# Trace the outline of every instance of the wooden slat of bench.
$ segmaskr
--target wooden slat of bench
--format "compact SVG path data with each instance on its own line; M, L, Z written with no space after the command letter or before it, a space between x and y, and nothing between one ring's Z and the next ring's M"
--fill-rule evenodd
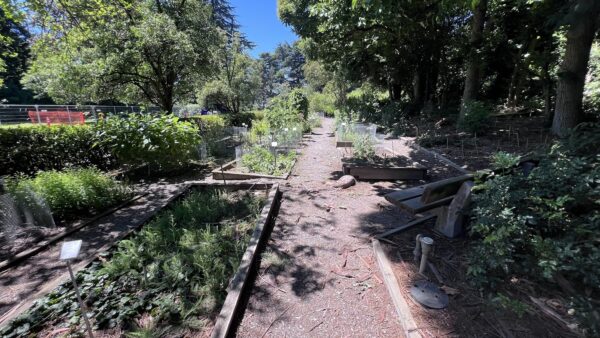
M468 174L430 183L426 185L421 197L421 202L424 204L429 204L442 199L455 195L463 183L464 182L473 179L473 175Z
M396 204L401 208L409 212L414 214L426 211L440 206L450 204L455 195L452 195L427 204L423 203L421 197L417 197L410 199L404 201Z
M425 186L421 185L423 186L419 186L402 190L392 192L385 195L384 198L391 203L397 205L397 203L410 199L417 197L420 197L425 189Z

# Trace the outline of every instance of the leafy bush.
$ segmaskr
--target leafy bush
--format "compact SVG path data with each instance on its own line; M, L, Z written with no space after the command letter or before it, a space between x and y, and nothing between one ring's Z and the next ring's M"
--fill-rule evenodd
M259 217L263 199L250 194L243 194L237 197L220 191L192 192L192 193L155 217L130 239L122 240L110 260L103 264L97 263L77 273L77 281L88 303L94 326L101 330L120 326L120 330L131 331L137 318L146 314L152 319L153 336L169 337L181 335L181 328L188 334L192 331L201 329L219 310L227 294L228 282L236 270L249 241L255 223ZM73 288L70 283L64 283L45 297L34 303L32 307L0 330L1 337L33 336L48 324L72 329L65 335L81 332L82 322Z
M249 138L250 142L254 144L258 143L262 143L266 142L270 129L269 124L266 120L261 120L259 121L253 121L252 127L249 133Z
M267 108L265 117L272 130L278 130L283 129L292 125L302 125L305 132L307 128L308 108L308 100L301 90L298 89L286 94L278 96L272 99Z
M200 115L181 120L184 121L189 121L197 126L203 143L206 145L208 153L215 156L222 153L224 145L218 142L226 136L226 121L221 115Z
M53 171L39 172L34 178L14 177L7 180L7 186L9 193L15 196L16 200L26 205L31 205L31 191L45 200L53 214L61 220L77 214L102 211L125 200L131 196L131 191L113 178L93 168L86 169L68 169L64 171Z
M492 159L491 164L493 169L499 170L512 168L518 164L521 156L501 151L496 153L492 155Z
M597 297L600 290L600 242L592 240L600 231L600 170L598 148L600 141L600 124L581 124L568 139L554 144L547 154L542 157L538 167L527 176L518 173L498 175L477 186L478 193L474 195L474 221L469 235L474 239L470 260L469 274L474 282L481 286L493 286L508 279L513 275L523 275L530 281L553 282L557 275L561 275L574 285L576 290L590 290ZM597 335L600 331L600 327L588 327ZM579 311L582 319L590 314ZM582 299L589 297L582 293Z
M101 169L109 169L115 167L115 160L111 155L110 150L104 146L94 146L97 141L94 128L86 125L76 126L45 126L41 125L15 128L0 128L0 175L11 175L16 173L33 174L38 171L51 170L59 170L67 167L76 166L84 167L95 166Z
M465 104L463 117L458 121L458 125L459 129L469 132L474 133L478 133L483 134L490 126L490 109L487 105L482 102L478 101L470 101L463 104Z
M309 102L307 97L301 89L293 89L288 95L288 104L289 108L294 114L298 114L302 116L303 120L307 120L308 116Z
M121 164L138 165L147 163L153 171L159 171L168 170L179 167L198 157L197 148L201 140L197 127L190 123L181 121L176 117L166 115L158 116L130 114L127 118L109 118L97 126L97 137L99 145L110 149Z
M368 136L362 135L354 138L353 143L353 158L360 160L371 160L376 156L374 146L372 139Z
M258 173L278 176L290 172L296 159L296 155L295 151L291 151L286 154L278 154L276 158L272 151L262 146L255 146L250 149L250 151L242 156L242 165L254 173Z
M328 116L333 116L336 110L335 105L335 99L332 94L313 92L308 95L309 105L309 112L321 112Z

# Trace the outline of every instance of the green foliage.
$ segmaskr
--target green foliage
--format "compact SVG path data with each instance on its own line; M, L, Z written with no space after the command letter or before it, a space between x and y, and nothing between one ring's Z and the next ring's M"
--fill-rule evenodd
M97 140L94 128L86 125L78 126L53 126L49 127L41 125L15 128L0 128L0 175L9 175L17 173L33 174L38 171L57 170L72 166L95 166L101 169L108 169L115 166L115 161L107 147L101 145L95 146Z
M304 111L299 110L298 108L303 108L305 102L298 96L292 100L286 95L281 95L272 99L268 107L267 106L266 120L272 129L283 129L292 125L304 125L305 120L303 117ZM290 105L291 101L296 101L298 99L298 107L295 108Z
M309 112L321 112L330 117L334 115L336 109L335 104L335 98L331 94L325 93L314 92L310 92L308 96L309 104Z
M119 326L124 332L134 330L132 336L139 336L153 332L161 336L177 336L177 330L197 330L202 328L221 306L227 294L228 282L236 270L248 243L255 223L259 218L263 199L250 194L243 193L236 195L219 191L193 192L161 213L143 227L141 231L131 238L120 242L112 257L104 264L97 263L77 273L77 280L84 298L88 303L95 327L102 330ZM48 323L68 327L75 334L82 331L82 322L73 288L70 283L64 283L45 297L37 301L30 309L8 324L0 332L1 337L33 336ZM136 330L132 323L141 317L152 317L152 324Z
M288 98L288 106L292 114L296 114L301 115L302 119L307 121L308 115L309 102L308 99L304 93L302 89L294 89L289 93Z
M501 151L496 153L492 155L491 164L493 169L508 169L513 167L517 165L520 161L520 157L521 156Z
M253 121L252 126L249 133L249 138L250 142L254 144L259 143L263 143L266 139L269 133L270 129L269 123L265 120L258 121Z
M353 143L353 158L360 160L365 160L369 161L373 159L376 155L374 147L373 141L370 136L365 135L361 135L354 138Z
M588 71L588 75L586 80L583 98L583 102L587 110L598 115L600 111L600 43L596 42L592 46L590 56Z
M487 105L482 102L478 101L465 102L464 115L458 122L459 129L469 132L474 133L484 134L487 129L489 128L491 119L490 114L490 109Z
M53 214L59 219L66 219L79 214L88 214L92 212L100 212L125 200L131 196L131 191L125 186L111 177L93 168L86 169L69 169L62 171L51 171L39 172L34 178L18 177L10 178L7 182L8 191L21 203L27 205L31 204L31 192L35 193L46 201Z
M296 151L290 151L285 154L279 154L275 157L274 152L267 148L260 146L253 146L248 153L244 154L242 158L242 165L247 168L250 172L264 174L279 176L290 172L296 160Z
M511 298L508 296L498 293L492 300L492 302L501 308L508 310L516 314L520 318L525 314L528 309L526 304L518 300Z
M105 99L123 102L145 102L157 105L166 111L172 111L174 101L184 101L192 98L195 86L200 77L210 75L216 68L214 51L222 44L223 39L212 19L212 8L204 1L185 1L176 3L165 1L138 1L125 4L106 2L92 4L85 0L71 0L58 3L33 1L32 6L38 24L46 28L38 34L32 47L33 59L24 80L26 86L42 96L47 93L57 103L99 101ZM86 22L80 25L73 22Z
M213 80L203 84L198 96L200 101L207 107L212 107L223 112L231 114L234 117L242 112L250 109L258 96L261 84L260 69L259 63L241 50L239 38L236 37L233 42L229 45L221 55L219 67L220 71L217 77ZM237 123L231 123L234 125L240 125Z
M591 239L600 231L600 185L600 158L596 148L600 141L600 124L581 124L569 138L553 145L547 154L542 157L538 167L527 176L518 173L498 175L477 186L478 193L474 195L474 221L470 231L473 242L470 258L469 275L476 284L483 286L492 286L506 280L513 275L522 275L532 281L552 282L556 274L561 274L575 286L576 290L588 289L597 295L600 290L600 243ZM589 314L579 312L582 318Z
M216 155L220 153L222 146L217 141L225 137L226 121L221 115L201 115L199 116L194 116L186 119L182 119L182 121L188 121L197 126L203 143L207 145L207 151L212 155Z
M132 114L125 118L109 118L98 124L98 145L109 148L122 164L138 165L147 163L152 170L161 171L169 170L184 165L190 161L197 158L197 148L201 140L198 130L192 123L180 121L177 117L167 116L157 116Z

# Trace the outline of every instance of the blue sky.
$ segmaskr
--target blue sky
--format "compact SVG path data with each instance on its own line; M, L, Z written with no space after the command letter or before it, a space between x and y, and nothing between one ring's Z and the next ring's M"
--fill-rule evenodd
M254 42L257 46L249 52L253 57L257 57L261 52L272 52L279 43L286 42L291 43L297 40L297 36L293 33L291 29L280 22L277 16L277 0L231 0L231 4L235 7L235 11L242 30L246 35L250 41Z

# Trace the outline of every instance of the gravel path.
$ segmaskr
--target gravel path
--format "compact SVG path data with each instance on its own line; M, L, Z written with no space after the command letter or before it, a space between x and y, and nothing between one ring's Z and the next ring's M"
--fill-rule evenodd
M165 206L167 200L183 186L179 184L155 183L146 186L147 195L137 200L130 205L85 227L79 231L51 246L42 252L29 258L17 266L0 273L0 326L30 306L33 301L47 293L64 281L68 279L68 274L64 263L58 260L61 245L63 241L82 239L83 243L80 255L72 267L77 271L84 267L88 260L111 245L116 240L126 232L144 222L157 210Z
M426 182L361 182L345 191L333 188L333 182L341 176L341 158L350 154L335 147L335 137L330 133L333 129L333 120L326 119L322 128L316 130L314 135L307 139L307 144L290 180L283 185L284 196L278 217L246 309L237 333L238 337L322 337L326 336L345 337L403 337L402 331L373 255L370 237L405 222L408 217L383 199L382 195L393 190L421 184ZM380 149L393 147L394 151L431 168L432 181L459 174L426 154L422 154L409 147L404 140L386 141Z

